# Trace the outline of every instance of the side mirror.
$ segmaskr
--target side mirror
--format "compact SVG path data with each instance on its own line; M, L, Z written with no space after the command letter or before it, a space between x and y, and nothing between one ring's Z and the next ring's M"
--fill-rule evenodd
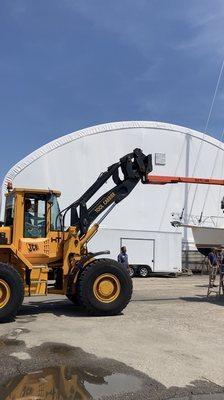
M55 194L49 193L48 193L46 197L47 202L51 205L53 205L55 196L53 195Z

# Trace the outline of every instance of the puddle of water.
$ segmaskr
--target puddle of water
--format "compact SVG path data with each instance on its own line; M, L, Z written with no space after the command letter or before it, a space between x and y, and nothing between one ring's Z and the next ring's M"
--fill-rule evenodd
M110 376L105 376L105 383L100 385L96 385L86 382L85 385L86 389L90 392L94 399L99 399L103 396L117 395L120 394L127 393L131 394L141 390L142 385L142 381L138 378L134 376L128 375L121 373L117 373Z
M62 366L64 367L57 367L47 368L24 375L17 376L7 382L4 386L0 387L0 399L3 400L87 400L91 399L97 400L104 396L114 395L119 394L134 393L141 389L142 383L141 379L131 375L127 375L123 373L119 373L102 376L84 369L77 369L73 367Z

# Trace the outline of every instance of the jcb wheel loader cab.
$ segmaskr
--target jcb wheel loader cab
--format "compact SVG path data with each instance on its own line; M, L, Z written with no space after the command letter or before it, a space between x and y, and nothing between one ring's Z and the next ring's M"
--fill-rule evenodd
M91 315L115 315L120 314L122 310L126 307L130 300L132 295L132 281L126 268L116 261L109 259L100 259L95 260L84 269L80 276L78 286L78 297L81 303Z
M21 277L17 271L11 266L7 264L0 263L0 322L14 318L17 312L23 301L24 295L24 288L23 281Z

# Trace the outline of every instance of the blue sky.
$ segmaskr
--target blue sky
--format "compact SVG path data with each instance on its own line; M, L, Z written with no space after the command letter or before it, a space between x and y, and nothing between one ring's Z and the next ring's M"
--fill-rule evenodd
M53 139L81 128L110 121L129 120L155 120L177 124L203 131L205 126L213 94L224 55L224 0L40 0L0 0L0 134L1 140L0 181L11 166L32 151ZM218 137L224 128L223 108L224 104L224 80L222 78L208 129L211 135Z

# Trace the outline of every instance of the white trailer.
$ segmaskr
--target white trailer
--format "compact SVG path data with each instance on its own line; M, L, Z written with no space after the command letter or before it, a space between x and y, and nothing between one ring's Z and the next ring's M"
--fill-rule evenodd
M117 229L100 228L98 234L93 238L89 244L89 251L110 250L110 257L116 260L121 246L126 246L129 259L129 264L134 267L137 275L140 267L146 267L150 273L163 274L176 274L181 273L182 268L181 264L182 250L182 236L180 232L169 232L126 230ZM148 274L144 275L144 273L140 276L147 276Z

